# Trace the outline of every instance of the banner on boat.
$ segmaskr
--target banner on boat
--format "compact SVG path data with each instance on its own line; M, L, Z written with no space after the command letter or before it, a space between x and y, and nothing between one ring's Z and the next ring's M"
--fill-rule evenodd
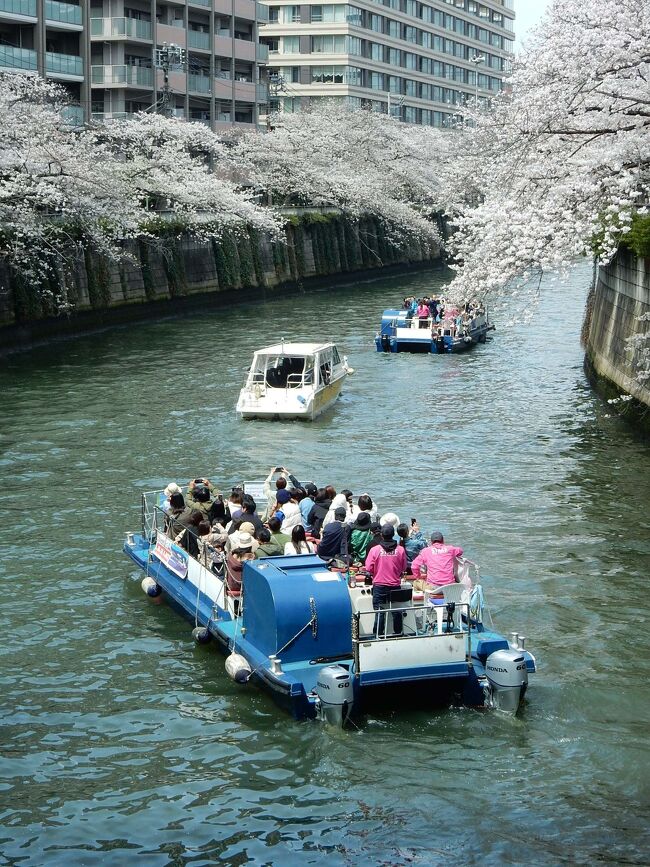
M158 531L153 555L161 562L172 572L182 579L186 578L188 571L188 554L163 533Z

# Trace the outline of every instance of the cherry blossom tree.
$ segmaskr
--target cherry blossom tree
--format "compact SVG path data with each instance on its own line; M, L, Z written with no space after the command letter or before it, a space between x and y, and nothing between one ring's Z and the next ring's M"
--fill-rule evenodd
M351 110L332 101L323 101L305 112L277 114L272 117L272 131L265 135L253 133L242 137L235 146L236 157L247 170L249 178L258 188L269 191L277 203L334 206L353 218L373 214L383 221L392 237L403 240L410 233L440 241L436 223L430 218L441 206L436 159L450 148L448 139L441 131L405 124L381 114L363 110Z
M167 233L194 233L205 238L248 225L277 235L281 223L271 211L256 204L251 191L242 190L230 177L232 173L228 152L217 136L204 127L144 113L120 124L76 130L65 120L65 94L60 88L35 76L0 75L0 251L17 273L34 283L45 283L54 268L60 275L65 264L86 246L111 257L123 256L122 240L151 233L154 215L166 221Z
M450 290L460 297L500 292L507 282L536 270L563 271L579 256L596 254L602 264L611 260L634 215L647 206L650 163L650 4L629 0L556 0L516 66L507 93L497 98L489 111L474 112L473 122L458 131L462 139L456 163L444 169L448 210L457 227L453 249L461 264Z

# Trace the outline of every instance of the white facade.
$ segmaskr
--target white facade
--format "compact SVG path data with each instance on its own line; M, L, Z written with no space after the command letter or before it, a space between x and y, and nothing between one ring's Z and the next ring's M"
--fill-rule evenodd
M352 105L387 112L410 123L444 126L461 113L464 105L477 99L484 100L500 91L510 68L514 36L513 0L355 0L350 3L291 3L264 0L269 9L269 23L260 29L261 40L269 46L269 72L272 77L271 110L299 111L315 99L337 97Z

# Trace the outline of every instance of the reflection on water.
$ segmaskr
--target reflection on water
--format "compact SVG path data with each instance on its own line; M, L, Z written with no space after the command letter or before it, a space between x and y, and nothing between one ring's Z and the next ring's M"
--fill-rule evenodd
M447 358L377 355L372 342L381 311L406 295L427 292L443 275L432 272L257 303L235 309L119 329L13 357L2 368L4 410L0 423L0 478L6 502L0 560L4 582L0 679L3 736L1 853L6 864L244 864L629 863L648 863L647 677L649 653L643 630L648 607L645 589L650 561L650 453L646 442L613 416L585 384L578 334L590 274L584 268L564 286L549 285L530 325L497 330L494 340L468 354ZM280 462L307 478L371 492L381 506L444 533L481 563L486 593L497 626L524 632L539 664L523 714L516 720L461 709L428 713L387 709L366 719L360 731L341 732L288 720L261 691L232 684L217 650L192 644L191 628L175 611L145 598L120 551L122 534L139 523L139 491L206 473L225 487L244 478L258 478ZM280 338L335 339L356 370L335 407L313 423L239 422L233 408L254 349Z

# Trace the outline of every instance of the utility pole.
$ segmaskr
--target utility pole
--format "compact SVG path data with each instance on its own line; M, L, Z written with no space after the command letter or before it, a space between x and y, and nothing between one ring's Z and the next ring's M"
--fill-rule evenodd
M469 58L470 62L474 64L475 68L475 110L478 110L478 68L480 64L485 62L485 55L476 55L476 54Z
M163 70L163 87L157 104L159 112L167 117L172 114L171 94L172 92L169 83L169 72L173 69L183 69L186 64L186 50L175 44L163 43L162 47L156 50L155 58L156 56L155 66Z

